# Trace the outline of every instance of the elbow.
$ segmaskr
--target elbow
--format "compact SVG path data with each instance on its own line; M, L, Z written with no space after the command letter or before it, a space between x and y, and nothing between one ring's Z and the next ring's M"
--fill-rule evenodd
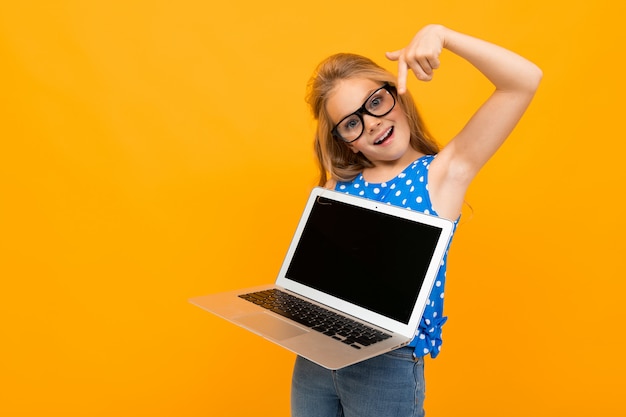
M536 65L531 63L530 68L526 72L526 77L528 89L533 93L537 90L541 81L543 77L543 71Z
M510 73L507 82L500 85L496 85L496 90L512 93L516 95L532 98L537 90L544 74L539 67L530 61L526 61L522 66L518 67L515 71Z
M517 76L515 81L516 85L510 92L512 92L526 101L531 101L538 89L543 76L542 70L534 64L530 63L524 69L517 73Z

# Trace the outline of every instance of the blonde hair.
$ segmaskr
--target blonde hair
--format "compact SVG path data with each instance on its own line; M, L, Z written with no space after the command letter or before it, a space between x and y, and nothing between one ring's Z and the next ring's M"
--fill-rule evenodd
M339 181L350 181L366 168L375 166L361 153L354 153L344 142L333 137L331 131L333 124L326 110L326 103L337 83L342 80L355 77L360 77L395 86L396 77L388 71L367 58L356 54L340 53L331 56L320 63L310 79L308 84L306 100L317 123L317 130L314 140L314 146L320 171L319 186L326 185L329 172L332 179ZM439 146L428 132L418 112L412 97L408 91L400 96L396 94L397 102L407 117L410 129L410 144L416 150L425 154L435 154L439 152Z

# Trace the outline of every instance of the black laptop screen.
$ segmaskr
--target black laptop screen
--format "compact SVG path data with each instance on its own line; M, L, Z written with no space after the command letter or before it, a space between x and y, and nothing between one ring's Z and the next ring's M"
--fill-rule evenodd
M424 279L441 232L440 228L366 209L318 196L286 273L287 278L388 317L407 324Z

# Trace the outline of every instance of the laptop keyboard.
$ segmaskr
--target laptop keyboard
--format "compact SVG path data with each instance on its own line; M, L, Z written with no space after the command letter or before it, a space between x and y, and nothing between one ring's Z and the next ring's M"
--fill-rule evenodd
M271 289L262 291L239 295L239 297L251 302L321 333L357 349L388 339L391 335L375 329L345 317L314 304L277 289Z

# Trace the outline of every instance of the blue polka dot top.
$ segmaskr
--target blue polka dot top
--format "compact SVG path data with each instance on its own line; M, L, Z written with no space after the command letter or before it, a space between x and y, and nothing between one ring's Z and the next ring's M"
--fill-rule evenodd
M382 183L368 183L361 174L350 182L340 182L336 184L335 190L363 197L412 210L416 210L426 214L437 215L432 206L428 189L428 168L436 155L427 155L417 159L392 180ZM445 254L425 309L421 322L414 338L410 344L414 349L416 356L424 356L430 354L433 359L440 353L442 342L442 326L448 320L443 315L444 288L445 284L448 249Z

